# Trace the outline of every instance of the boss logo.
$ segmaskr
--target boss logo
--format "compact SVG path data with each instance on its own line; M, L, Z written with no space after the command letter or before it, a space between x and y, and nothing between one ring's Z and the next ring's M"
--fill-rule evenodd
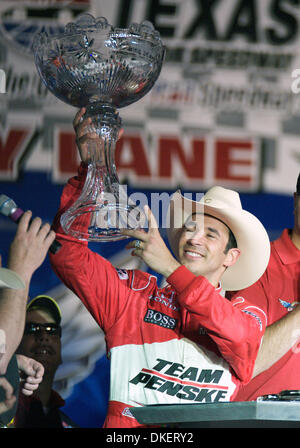
M176 327L177 323L177 319L171 317L163 313L156 311L152 309L147 309L147 312L144 318L144 322L155 324L168 329L173 329Z

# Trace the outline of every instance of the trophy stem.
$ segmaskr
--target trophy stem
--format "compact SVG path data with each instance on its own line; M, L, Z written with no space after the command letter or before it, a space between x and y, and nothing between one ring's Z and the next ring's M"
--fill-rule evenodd
M95 140L89 139L88 144L88 169L85 183L78 200L61 216L61 223L65 233L79 239L91 241L116 241L127 237L121 233L121 229L141 227L145 221L143 214L135 204L130 204L126 193L119 182L114 160L115 147L119 132L121 123L118 113L111 105L103 104L87 108L86 115L92 117L92 124L88 132L95 132L102 138Z

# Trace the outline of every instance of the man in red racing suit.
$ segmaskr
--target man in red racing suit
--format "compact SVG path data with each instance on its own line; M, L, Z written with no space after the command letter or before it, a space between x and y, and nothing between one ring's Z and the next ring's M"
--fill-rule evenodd
M159 289L155 276L138 270L115 269L110 262L88 248L87 242L81 241L64 234L60 224L60 216L77 198L84 184L87 166L82 162L76 177L70 179L63 192L59 211L54 222L55 235L62 245L58 253L50 256L53 268L62 281L79 297L105 333L108 357L111 361L111 373L109 407L104 427L136 427L140 425L130 412L131 407L153 404L179 404L233 401L240 383L251 380L254 364L266 324L265 314L258 308L244 301L229 301L220 295L220 290L201 275L197 275L177 261L167 278L167 286ZM145 240L143 252L147 253Z

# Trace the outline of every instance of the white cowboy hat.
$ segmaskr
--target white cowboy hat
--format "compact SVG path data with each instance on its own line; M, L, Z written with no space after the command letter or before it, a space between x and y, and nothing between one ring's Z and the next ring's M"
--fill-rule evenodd
M237 192L219 186L215 186L208 190L199 202L188 199L181 195L180 191L176 191L172 196L167 214L167 235L170 246L176 257L178 257L178 244L183 224L191 214L196 212L204 214L208 214L220 220L228 226L234 235L239 249L241 253L235 264L227 268L221 279L222 289L230 291L234 291L246 288L256 282L264 272L267 266L270 255L270 243L268 235L262 223L252 214L242 209L240 198Z
M24 289L25 285L23 281L19 276L18 274L11 270L6 268L0 268L0 288L20 289Z

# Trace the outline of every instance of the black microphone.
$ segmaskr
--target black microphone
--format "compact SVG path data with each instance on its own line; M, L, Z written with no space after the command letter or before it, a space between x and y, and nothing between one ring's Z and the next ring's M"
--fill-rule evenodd
M24 213L24 211L18 207L12 199L5 195L1 194L0 197L0 214L1 214L8 217L14 222L18 224L21 218ZM58 241L54 240L49 249L50 252L54 254L58 252L61 247L61 245Z

